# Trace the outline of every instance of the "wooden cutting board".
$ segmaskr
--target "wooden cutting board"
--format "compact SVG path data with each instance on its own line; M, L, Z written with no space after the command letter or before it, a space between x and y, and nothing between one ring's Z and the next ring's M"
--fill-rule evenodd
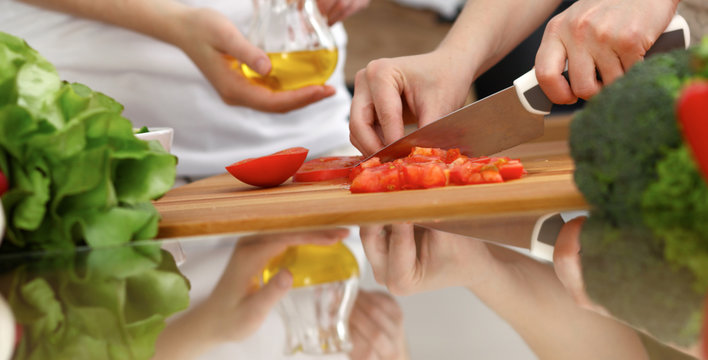
M154 203L162 216L158 237L165 238L243 232L292 229L336 225L359 225L369 223L387 223L405 221L429 221L490 215L516 214L525 212L554 211L587 208L586 203L574 184L572 177L573 166L565 140L525 144L504 153L514 157L520 157L528 172L524 178L504 183L474 185L368 194L351 194L346 184L334 183L293 184L289 181L275 188L261 189L244 184L227 174L207 178L172 190Z

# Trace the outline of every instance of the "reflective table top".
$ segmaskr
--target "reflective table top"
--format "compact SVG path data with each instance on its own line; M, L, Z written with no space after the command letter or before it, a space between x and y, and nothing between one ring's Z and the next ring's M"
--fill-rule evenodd
M451 211L426 196L437 192L417 189L412 197L428 203L428 213L413 211L415 202L386 212L383 204L373 217L360 212L352 216L289 218L265 215L256 218L223 216L222 222L177 221L174 213L165 216L174 226L161 228L161 238L122 245L49 252L16 251L0 253L0 359L127 359L131 358L200 359L471 359L679 359L697 356L704 295L697 291L692 274L665 261L652 236L634 228L615 228L587 214L587 206L570 191L568 196L554 198L553 187L547 200L494 207ZM555 164L558 146L567 134L568 118L549 121L545 138L521 149L520 157L531 156ZM171 195L194 196L195 183L174 189ZM247 191L239 199L246 208L259 196ZM164 206L165 214L188 204L175 200ZM458 199L459 209L480 199ZM343 205L321 213L333 214L350 205ZM223 199L212 198L215 208ZM279 220L267 225L263 218ZM621 243L606 240L620 237Z

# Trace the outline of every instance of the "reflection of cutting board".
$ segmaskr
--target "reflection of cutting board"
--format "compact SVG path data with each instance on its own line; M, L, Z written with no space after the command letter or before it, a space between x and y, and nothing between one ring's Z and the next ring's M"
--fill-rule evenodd
M586 204L572 181L572 165L565 141L527 143L511 150L508 155L521 158L528 172L524 178L499 184L487 184L368 194L351 194L344 183L293 184L288 182L278 187L262 190L242 183L227 174L211 177L172 190L154 204L162 216L158 237L172 237L269 230L277 230L334 225L351 225L376 222L414 221L489 215L500 215L531 211L552 211L585 208Z

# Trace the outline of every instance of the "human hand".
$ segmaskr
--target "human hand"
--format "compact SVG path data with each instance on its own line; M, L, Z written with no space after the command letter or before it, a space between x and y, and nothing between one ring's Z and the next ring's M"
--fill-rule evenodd
M259 111L282 113L301 108L335 94L335 89L328 85L315 85L288 91L273 91L266 87L257 84L246 78L234 64L242 62L261 74L267 74L271 68L271 63L265 52L250 43L230 20L217 11L205 8L188 8L178 14L174 34L166 39L184 51L196 65L218 93L226 104L249 107Z
M250 236L239 239L228 264L215 289L201 307L208 317L213 337L222 341L240 341L257 330L271 310L291 287L293 278L289 272L281 271L265 285L259 287L259 277L269 260L286 250L290 246L305 244L330 245L347 236L348 229L330 229L330 230Z
M535 64L536 77L542 89L551 101L558 104L570 104L576 102L577 98L588 99L597 93L603 85L609 84L625 73L634 63L643 59L645 54L668 25L676 10L678 0L580 0L549 21L536 57ZM561 75L566 64L566 58L570 83ZM603 80L597 79L596 68Z
M365 155L369 155L400 138L404 135L404 123L416 120L419 127L426 125L462 106L468 94L472 80L473 71L468 71L469 76L463 75L459 72L450 70L470 67L467 65L454 63L457 57L440 50L426 54L388 59L380 59L370 62L365 69L360 70L356 76L350 116L350 142Z
M350 360L371 360L375 359L398 360L408 359L403 321L403 314L401 308L393 297L384 292L359 290L356 300L349 319L349 325L353 349L350 353Z
M419 228L411 224L396 224L389 226L361 226L360 234L365 253L371 265L375 279L380 284L385 285L394 295L405 295L454 286L464 286L471 288L489 278L489 274L501 272L499 263L491 254L485 243L471 238L444 232Z
M369 5L370 0L318 0L317 2L320 11L327 19L330 26L365 8Z

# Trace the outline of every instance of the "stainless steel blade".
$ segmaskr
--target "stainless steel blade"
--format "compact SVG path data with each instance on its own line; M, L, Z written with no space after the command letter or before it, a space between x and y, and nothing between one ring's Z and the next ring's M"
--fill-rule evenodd
M380 150L370 157L379 157L382 162L408 156L413 146L444 148L442 149L459 148L462 154L469 156L477 156L490 155L533 139L542 136L544 131L544 115L533 114L527 111L520 102L515 87L512 86L453 112L413 132Z

